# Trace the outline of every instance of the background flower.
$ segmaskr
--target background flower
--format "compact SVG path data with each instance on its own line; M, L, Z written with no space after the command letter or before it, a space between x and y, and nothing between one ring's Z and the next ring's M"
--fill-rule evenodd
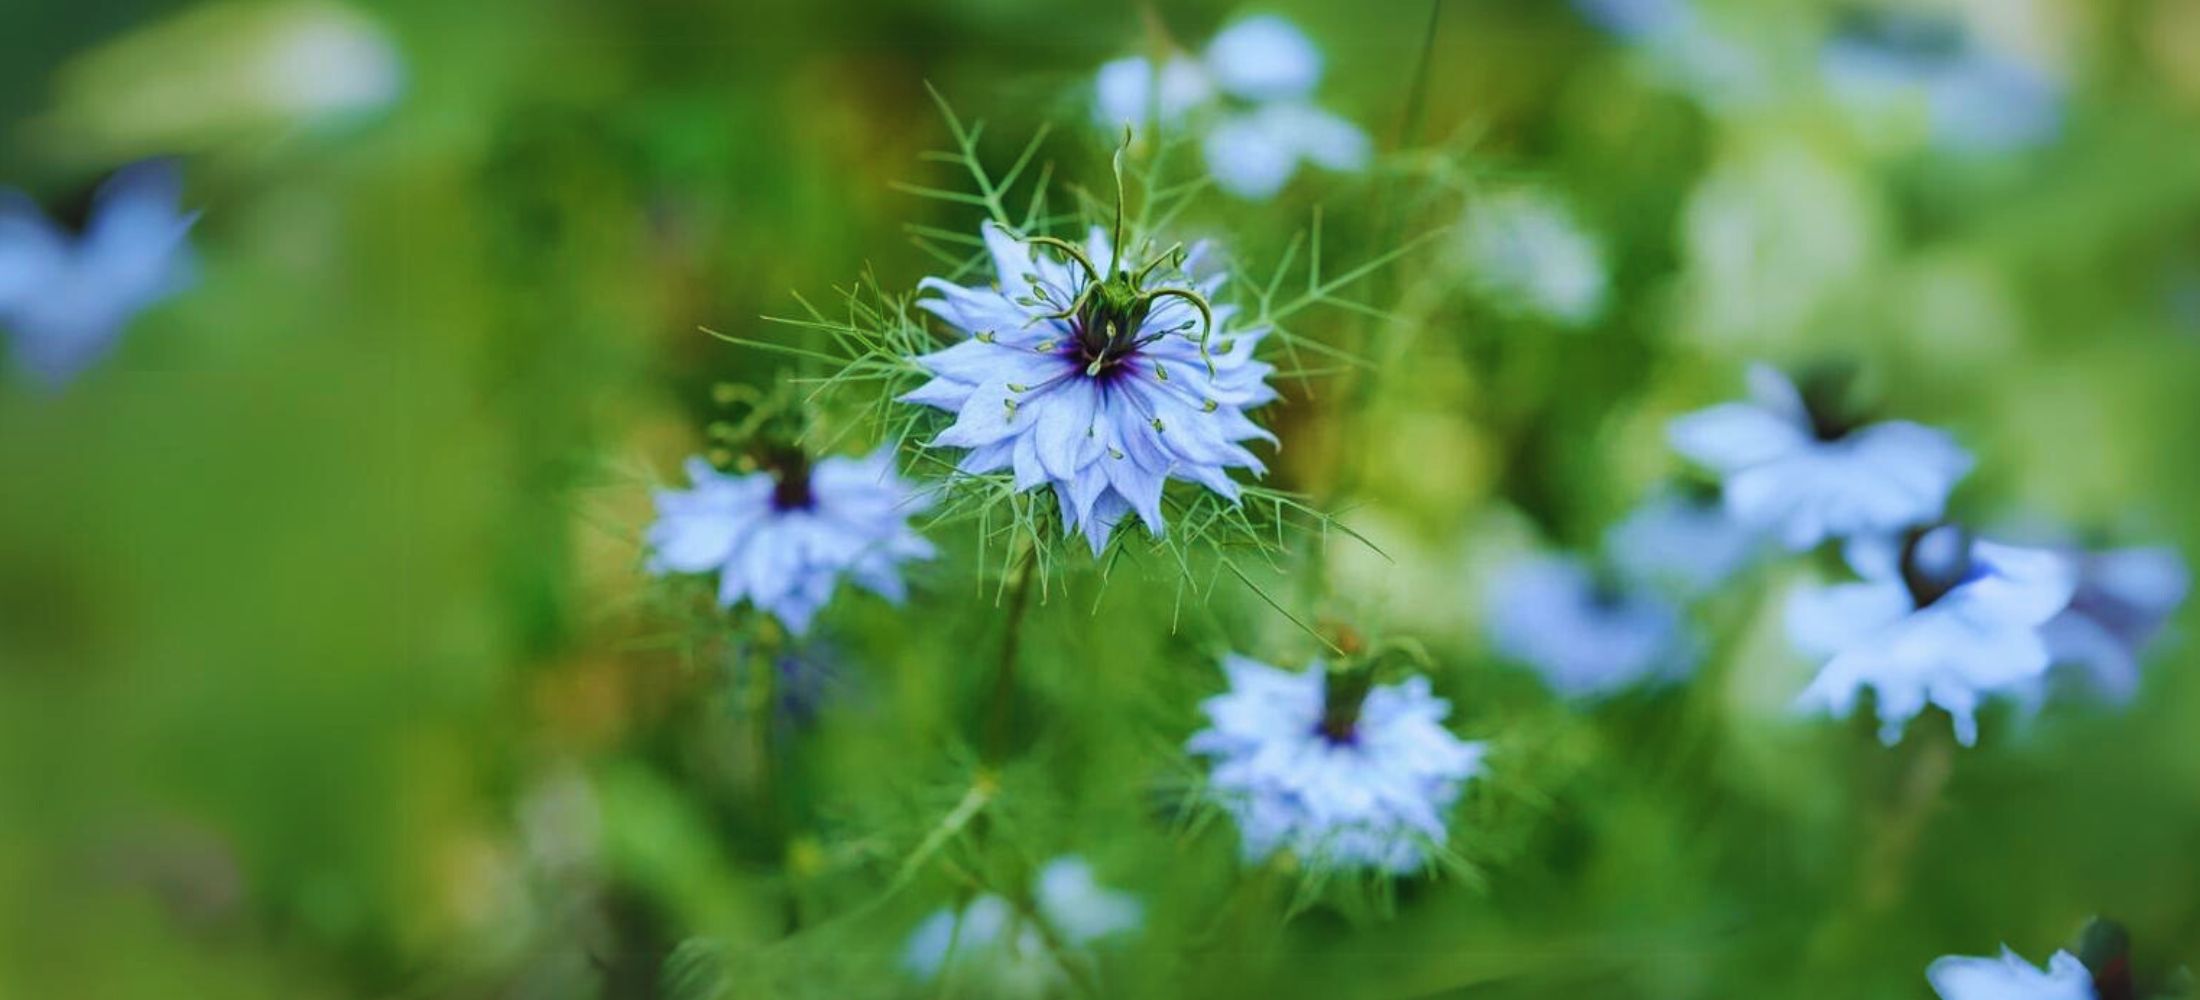
M1199 59L1172 55L1157 70L1145 57L1128 57L1104 64L1096 80L1097 110L1102 125L1113 128L1154 118L1166 126L1189 121L1205 134L1201 144L1208 170L1223 190L1246 199L1263 200L1276 196L1304 161L1338 172L1363 169L1371 148L1366 134L1347 121L1312 105L1311 100L1322 73L1322 57L1311 41L1290 22L1269 14L1240 19L1216 35Z
M1936 960L1928 969L1927 978L1942 1000L2095 1000L2093 977L2077 957L2059 951L2051 957L2045 971L2031 965L2006 947L1999 958L1949 956Z
M1007 995L1036 995L1061 985L1066 977L1050 938L1071 949L1083 949L1104 938L1134 931L1142 924L1142 908L1134 896L1102 888L1095 880L1089 863L1077 855L1055 858L1040 870L1033 891L1035 911L1027 916L1001 896L983 893L958 910L945 907L933 913L912 933L904 951L903 966L921 980L934 980L952 966L965 983L975 980Z
M180 210L181 178L174 162L149 160L118 171L99 188L81 233L62 232L22 193L0 191L0 327L11 333L15 361L24 371L51 386L66 382L103 357L137 313L178 291L188 280L191 268L186 235L197 216Z
M1451 706L1431 693L1425 677L1371 687L1348 736L1340 739L1323 733L1327 669L1319 660L1303 671L1289 672L1234 654L1222 660L1230 689L1201 703L1210 727L1191 736L1187 749L1214 761L1208 785L1213 796L1237 821L1245 859L1258 862L1281 850L1291 850L1304 863L1410 872L1429 864L1428 848L1447 842L1447 815L1467 781L1482 772L1485 744L1459 740L1441 725Z
M736 476L719 473L701 458L688 460L689 490L656 490L658 521L649 529L650 570L657 573L718 573L717 602L727 608L745 600L777 618L793 632L803 633L844 577L898 604L907 593L898 568L903 561L932 558L933 545L906 526L907 519L930 505L895 473L892 448L880 448L862 459L827 457L811 465L799 456L772 470Z
M1797 701L1801 707L1847 716L1863 688L1874 690L1884 743L1899 741L1906 723L1930 703L1950 713L1958 741L1967 746L1977 741L1976 708L1987 696L2011 693L2042 675L2051 659L2041 627L2068 606L2076 582L2069 562L2052 551L2018 548L1970 538L1950 525L1914 534L1901 544L1869 539L1849 546L1850 562L1864 580L1792 593L1787 612L1788 631L1797 648L1825 665Z
M1502 656L1530 665L1554 691L1565 697L1598 697L1653 680L1673 678L1691 666L1696 653L1676 608L1658 597L1610 580L1600 580L1583 563L1569 558L1536 556L1519 559L1500 571L1485 587L1484 620L1492 645Z
M1756 365L1749 372L1751 402L1724 404L1678 418L1671 426L1671 441L1681 454L1722 476L1726 508L1739 524L1773 534L1792 549L1807 549L1828 538L1895 531L1937 519L1953 486L1972 468L1972 459L1945 433L1901 420L1852 428L1829 424L1826 415L1811 412L1792 382L1768 366Z

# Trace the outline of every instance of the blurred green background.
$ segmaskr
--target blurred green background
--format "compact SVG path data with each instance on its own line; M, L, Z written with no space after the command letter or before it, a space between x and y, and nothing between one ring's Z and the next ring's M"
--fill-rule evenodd
M0 14L0 181L52 200L141 155L182 155L200 268L195 288L141 317L113 357L62 394L0 389L0 997L930 996L894 969L908 928L957 890L934 866L888 894L897 866L972 784L975 731L999 624L970 537L948 536L906 613L858 598L828 619L834 694L814 721L774 720L717 615L639 570L649 486L704 443L718 382L775 383L783 361L700 333L789 339L759 319L870 273L899 290L935 269L904 227L972 228L975 217L891 186L955 180L917 154L947 143L924 83L988 126L996 169L1042 124L1060 176L1103 185L1108 139L1089 124L1091 70L1163 31L1190 46L1239 10L1229 4L900 0L208 4L11 2ZM1534 538L1582 546L1679 466L1662 443L1668 417L1734 394L1744 362L1852 358L1886 410L1953 430L1981 459L1955 506L1980 520L2045 518L2119 541L2200 545L2200 12L2190 0L2043 2L2071 97L2059 141L2028 157L1961 163L1858 135L1818 100L1718 114L1661 85L1567 5L1536 0L1276 4L1326 49L1325 103L1368 128L1383 159L1369 177L1308 177L1257 210L1210 197L1185 222L1267 267L1319 206L1338 261L1370 258L1408 233L1449 226L1488 187L1526 181L1563 194L1604 245L1613 291L1603 320L1569 332L1478 305L1442 240L1358 288L1393 319L1330 313L1304 330L1382 359L1352 391L1306 388L1277 410L1277 485L1332 501L1396 563L1348 549L1280 589L1303 608L1425 638L1460 734L1499 742L1503 776L1463 807L1453 833L1484 879L1406 883L1389 918L1323 905L1287 919L1289 875L1238 869L1227 829L1180 835L1155 810L1226 647L1296 665L1313 650L1235 586L1175 627L1171 584L1071 577L1031 620L1019 761L1002 775L990 841L950 849L967 866L1027 864L1075 851L1148 906L1145 930L1103 957L1109 996L1922 997L1929 959L2011 945L2041 959L2097 913L2130 926L2141 961L2165 969L2200 949L2200 673L2173 636L2129 712L2055 711L2032 725L1994 715L1981 748L1879 747L1866 724L1796 723L1784 709L1809 670L1784 650L1772 601L1736 593L1706 610L1716 647L1694 683L1574 712L1489 655L1477 636L1476 568ZM255 76L296 18L332 18L395 61L318 105ZM1800 2L1747 9L1781 75L1811 71L1793 45L1830 7ZM1953 770L1934 802L1910 793L1936 767Z

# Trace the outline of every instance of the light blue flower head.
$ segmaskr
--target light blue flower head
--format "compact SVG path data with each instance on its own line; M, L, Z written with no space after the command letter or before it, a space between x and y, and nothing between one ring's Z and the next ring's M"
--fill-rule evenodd
M1907 722L1931 703L1950 713L1958 741L1967 746L1976 741L1975 709L1989 695L2019 694L2048 668L2051 654L2041 628L2069 605L2076 585L2071 561L2052 551L2009 546L1975 539L1953 525L1942 525L1890 539L1856 539L1847 548L1848 559L1861 581L1796 591L1787 608L1787 630L1797 649L1825 665L1798 699L1798 708L1847 716L1864 688L1874 690L1884 743L1898 742Z
M1700 495L1681 489L1670 489L1651 496L1605 534L1605 554L1618 575L1633 583L1667 592L1686 600L1708 595L1758 559L1769 547L1763 534L1737 523L1712 495Z
M2076 575L2076 589L2070 604L2042 629L2055 663L2037 695L2045 698L2047 681L2065 678L2113 703L2127 703L2139 689L2142 654L2190 591L2190 572L2179 552L2165 547L2142 547L2093 552L2070 552Z
M1927 979L1941 1000L2095 1000L2097 994L2092 974L2076 956L2059 951L2051 957L2046 970L2038 969L2005 947L2000 957L1943 956L1928 967Z
M1755 365L1749 371L1750 402L1723 404L1676 419L1669 429L1672 444L1681 454L1721 476L1726 510L1743 526L1768 533L1796 551L1812 548L1827 538L1890 533L1937 520L1953 487L1971 468L1974 460L1944 432L1901 420L1858 426L1840 418L1825 401L1809 405L1792 382L1769 366Z
M1101 887L1085 859L1072 855L1054 859L1040 871L1033 889L1033 914L1022 913L1006 899L990 893L977 896L959 910L943 908L932 913L912 934L903 952L903 967L920 980L933 980L951 965L1007 995L1044 995L1065 976L1048 941L1049 937L1072 949L1084 949L1104 938L1136 930L1143 922L1143 908L1135 897Z
M1176 54L1157 66L1145 57L1129 57L1105 63L1096 79L1096 114L1102 126L1111 130L1153 122L1170 127L1189 123L1202 134L1202 150L1209 172L1224 191L1249 200L1266 200L1279 192L1305 161L1337 172L1363 169L1370 157L1370 142L1363 130L1311 103L1323 69L1320 52L1296 26L1278 16L1262 15L1239 20L1218 34L1198 59Z
M1676 607L1655 595L1610 579L1601 579L1579 561L1562 557L1527 557L1511 563L1494 576L1485 594L1485 625L1494 648L1502 655L1532 667L1556 693L1572 699L1607 696L1649 680L1672 678L1692 665L1697 650Z
M141 161L117 172L96 192L81 233L69 233L56 226L25 195L0 191L0 328L11 334L16 364L48 387L66 383L105 355L137 313L183 288L192 270L186 236L197 215L180 211L181 179L172 161Z
M2063 96L2060 87L2042 71L2012 56L1989 49L1955 17L1917 11L1876 9L1847 16L1823 45L1819 69L1836 99L1863 112L1914 103L1923 108L1934 142L1951 150L1985 153L2010 151L2051 141L2060 130Z
M1277 398L1264 379L1273 369L1253 356L1266 328L1233 329L1234 308L1207 304L1224 280L1222 273L1196 280L1189 274L1205 248L1173 249L1140 264L1119 256L1097 226L1082 247L1046 237L1021 240L991 222L982 231L998 278L990 287L965 288L939 278L926 278L921 287L936 294L917 303L968 338L915 360L934 378L901 399L952 411L958 417L930 445L969 449L958 469L975 474L1011 469L1017 490L1053 486L1066 529L1083 533L1097 557L1120 521L1134 511L1156 537L1164 534L1163 487L1170 478L1198 483L1235 502L1241 491L1226 470L1240 467L1262 475L1266 467L1240 442L1276 439L1246 417L1246 411ZM1068 258L1066 264L1034 250L1042 244Z
M1238 823L1244 858L1251 863L1287 849L1311 864L1372 868L1403 874L1425 866L1428 848L1446 843L1446 816L1468 780L1482 773L1485 744L1460 740L1442 726L1450 704L1432 694L1426 678L1416 676L1397 684L1375 684L1364 669L1347 676L1330 671L1319 660L1302 672L1287 671L1233 654L1222 660L1230 690L1202 702L1210 726L1190 737L1188 751L1213 759L1209 790Z
M843 577L897 604L907 593L898 567L907 560L931 558L934 546L907 526L908 517L927 508L930 501L914 492L895 472L892 448L882 447L865 458L829 457L814 463L793 448L770 453L764 470L744 475L723 475L699 457L685 463L693 488L657 490L654 495L659 520L647 530L651 573L719 573L718 605L729 608L745 600L799 634L807 630L815 613L826 604Z

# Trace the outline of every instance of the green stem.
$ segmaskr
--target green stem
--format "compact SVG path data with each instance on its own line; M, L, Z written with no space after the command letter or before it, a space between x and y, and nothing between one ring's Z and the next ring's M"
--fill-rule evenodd
M1030 606L1034 577L1035 549L1027 542L1024 552L1011 571L1011 578L1005 582L1009 592L1005 631L997 664L985 748L985 761L997 764L1005 757L1009 736L1016 667L1020 651L1024 620Z

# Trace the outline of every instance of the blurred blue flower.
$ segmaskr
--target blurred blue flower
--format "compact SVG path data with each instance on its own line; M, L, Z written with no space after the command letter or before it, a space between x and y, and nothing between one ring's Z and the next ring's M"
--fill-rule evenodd
M699 457L685 463L693 488L654 491L658 520L648 529L649 568L654 574L719 572L717 602L728 608L746 599L796 633L804 632L843 576L897 604L907 596L898 566L906 560L931 558L934 547L906 525L907 517L930 506L895 473L892 448L884 446L865 458L829 457L814 463L791 449L772 455L765 470L745 475L723 475Z
M1484 743L1460 741L1441 725L1451 706L1432 694L1426 678L1416 676L1395 685L1368 684L1341 716L1332 711L1330 685L1337 683L1319 660L1300 673L1287 671L1233 654L1222 661L1230 690L1201 704L1211 725L1190 738L1188 752L1214 758L1209 788L1240 827L1243 857L1254 862L1288 849L1308 863L1409 872L1425 865L1427 848L1446 843L1445 813L1457 802L1464 782L1483 772Z
M1656 81L1719 111L1761 102L1769 94L1771 73L1765 59L1733 33L1711 22L1692 0L1576 0L1575 6L1589 23L1640 51Z
M1609 279L1603 249L1594 236L1582 229L1566 206L1554 197L1525 189L1500 193L1471 204L1460 231L1460 244L1474 289L1492 305L1511 314L1538 317L1569 328L1593 323L1604 311Z
M1240 197L1259 201L1276 195L1304 161L1339 172L1363 169L1371 153L1368 137L1356 126L1310 103L1322 71L1322 55L1292 23L1269 14L1240 20L1217 34L1199 60L1177 54L1163 61L1158 71L1147 57L1129 57L1104 64L1096 79L1096 112L1102 125L1112 128L1154 120L1167 127L1193 120L1203 135L1205 164L1221 188Z
M1946 148L1971 152L2001 152L2051 141L2060 129L2062 89L2042 71L2012 56L1990 50L1954 16L1912 10L1874 9L1855 11L1841 22L1822 48L1819 69L1835 97L1853 109L1863 112L1922 105L1933 140Z
M2045 971L2035 967L2005 947L2000 958L1948 956L1935 960L1927 969L1927 979L1942 1000L2093 1000L2097 995L2092 975L2078 958L2061 950L2052 956Z
M1141 290L1122 275L1146 273L1130 260L1114 260L1108 239L1095 228L1073 270L989 222L983 231L998 277L989 287L965 288L935 277L920 286L938 295L917 303L970 337L915 360L935 378L901 399L957 412L957 420L930 444L970 449L958 468L973 475L1011 469L1017 490L1053 485L1066 529L1082 532L1098 556L1116 525L1133 510L1156 537L1163 533L1162 488L1171 477L1199 483L1235 502L1241 491L1225 470L1242 467L1264 474L1265 466L1239 442L1276 439L1245 416L1245 411L1277 398L1264 379L1273 369L1252 356L1266 329L1229 330L1233 307L1213 307L1211 332L1206 329L1205 299L1222 285L1223 274L1196 281L1186 272L1203 254L1200 246L1178 261L1157 261L1154 284ZM1094 285L1098 273L1118 274L1118 278Z
M1485 629L1499 654L1532 667L1554 691L1567 698L1602 697L1650 680L1672 677L1691 666L1697 651L1677 608L1658 597L1598 576L1577 560L1553 556L1521 557L1498 572L1485 590Z
M1710 593L1759 558L1767 548L1765 534L1737 523L1712 496L1697 496L1677 489L1654 494L1607 532L1604 542L1606 557L1619 576L1638 585L1663 590L1687 600Z
M2169 548L2143 547L2071 555L2076 571L2076 588L2071 603L2042 629L2055 665L2048 677L2066 676L2112 702L2127 702L2139 687L2141 654L2189 592L2190 573L2179 553Z
M1807 405L1793 383L1769 366L1754 365L1748 374L1751 402L1723 404L1675 419L1669 438L1678 452L1722 476L1726 509L1741 525L1773 534L1793 550L1809 549L1827 538L1900 531L1938 518L1954 485L1972 468L1972 459L1946 433L1901 420L1852 428Z
M1049 937L1070 948L1084 948L1104 937L1135 930L1143 923L1142 907L1135 897L1100 887L1088 862L1075 855L1053 859L1039 872L1033 892L1034 914L1021 913L1007 900L995 894L981 894L959 910L945 907L933 913L914 930L903 952L903 967L920 979L930 981L951 965L1006 995L1039 995L1062 980L1063 972L1048 942Z
M1787 609L1788 632L1797 649L1825 664L1797 701L1800 707L1846 716L1864 687L1874 689L1883 742L1898 742L1906 723L1931 703L1950 713L1959 742L1967 746L1976 742L1975 708L1987 695L2020 693L2047 669L2051 656L2042 628L2069 605L2077 582L2071 561L2054 552L1975 540L1957 526L1942 525L1894 539L1856 539L1847 547L1848 559L1862 581L1797 591Z
M126 325L142 310L180 290L189 280L191 265L186 235L197 215L180 211L181 177L174 163L155 159L123 168L99 187L81 233L63 232L20 192L0 192L0 326L12 335L14 357L23 370L50 387L69 381L109 352Z

